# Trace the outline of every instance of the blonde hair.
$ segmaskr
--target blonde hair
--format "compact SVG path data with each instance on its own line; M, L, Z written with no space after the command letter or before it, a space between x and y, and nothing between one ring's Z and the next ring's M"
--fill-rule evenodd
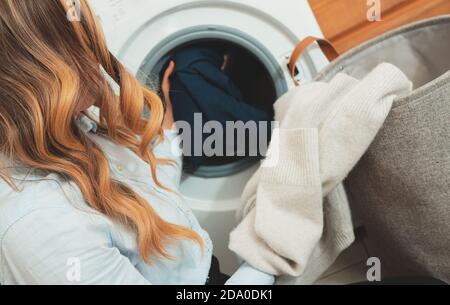
M156 256L171 258L166 250L167 244L185 239L192 240L203 246L201 237L190 229L165 222L154 210L149 203L126 185L112 179L108 159L99 147L77 127L76 120L79 113L89 105L96 104L100 109L98 124L98 133L132 150L147 163L157 186L164 188L157 179L156 167L166 161L157 159L152 152L152 145L157 145L163 138L162 127L164 108L158 95L142 86L108 50L102 31L87 0L80 0L80 22L70 22L67 17L68 5L66 0L0 0L0 152L8 158L22 165L48 173L54 173L75 183L81 191L87 204L97 211L133 229L136 233L140 254L147 263L151 263L151 257ZM120 96L115 95L102 73L102 68L120 87ZM146 108L151 114L150 119L144 119L142 114ZM2 178L12 185L12 178L3 173Z

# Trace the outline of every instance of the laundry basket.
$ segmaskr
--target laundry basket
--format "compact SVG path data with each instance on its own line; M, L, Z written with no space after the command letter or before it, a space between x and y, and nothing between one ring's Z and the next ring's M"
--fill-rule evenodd
M450 15L431 19L413 24L381 36L345 54L337 59L318 75L315 81L328 81L341 72L361 79L380 63L387 62L396 65L410 78L414 85L414 91L406 96L398 97L384 126L366 154L347 179L346 186L352 208L364 225L367 233L367 244L370 255L381 258L383 270L390 275L404 275L408 274L433 276L450 283Z

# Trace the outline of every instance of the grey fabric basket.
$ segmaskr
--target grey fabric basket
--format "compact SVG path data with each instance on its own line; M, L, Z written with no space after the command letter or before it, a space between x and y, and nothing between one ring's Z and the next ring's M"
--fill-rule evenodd
M397 66L413 81L415 88L411 94L399 97L394 103L394 107L385 125L365 156L347 179L346 188L352 208L366 228L367 236L366 242L370 255L381 259L384 272L394 275L402 274L430 275L450 283L450 19L450 15L431 19L410 25L377 38L343 55L321 72L315 81L328 81L340 71L360 79L379 63L388 62Z

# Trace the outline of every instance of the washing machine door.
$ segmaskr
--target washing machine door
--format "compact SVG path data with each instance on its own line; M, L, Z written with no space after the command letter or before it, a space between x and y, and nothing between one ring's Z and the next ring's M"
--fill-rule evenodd
M264 53L260 57L272 57L272 61L277 65L286 80L290 80L287 68L290 56L297 43L307 36L323 36L307 1L289 0L270 1L250 0L203 0L197 1L175 0L160 0L156 1L140 0L92 0L93 5L103 24L110 49L133 73L137 73L150 53L165 46L169 48L174 46L166 46L187 33L209 36L207 32L215 32L219 35L227 34L234 40L240 40L244 42L250 42ZM320 69L328 63L320 51L313 48L310 52L303 57L299 63L298 68L304 82L312 79ZM293 83L288 81L289 89Z

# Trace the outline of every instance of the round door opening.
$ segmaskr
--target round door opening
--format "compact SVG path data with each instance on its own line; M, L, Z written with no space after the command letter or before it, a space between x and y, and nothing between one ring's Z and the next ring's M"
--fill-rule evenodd
M160 91L160 81L169 61L178 53L188 49L204 49L211 50L223 56L223 65L221 69L226 76L240 92L243 100L247 104L256 109L265 113L271 122L273 120L274 112L273 105L278 98L287 91L287 84L284 79L284 74L281 68L269 52L249 39L242 39L242 35L231 35L226 32L222 33L228 37L220 37L216 31L213 39L210 31L206 37L201 35L189 40L189 36L200 32L191 32L187 35L181 35L171 38L170 43L164 45L149 54L141 68L138 78L154 91ZM185 169L186 173L205 178L215 178L233 175L250 167L261 160L261 157L212 156L206 159L201 166L193 168L189 166L189 162L185 162Z

